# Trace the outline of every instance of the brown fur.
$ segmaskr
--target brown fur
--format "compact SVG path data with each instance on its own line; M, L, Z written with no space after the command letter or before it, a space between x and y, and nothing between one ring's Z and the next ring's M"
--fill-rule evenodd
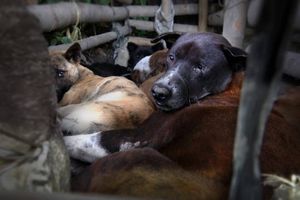
M284 94L280 96L275 104L274 110L280 115L285 118L285 120L291 124L293 126L298 129L299 133L300 131L300 86L296 86L298 87L289 88Z
M133 70L131 74L131 79L138 85L142 84L144 82L152 77L157 75L166 71L166 61L168 49L162 49L164 50L160 50L152 54L149 60L149 66L150 70L149 74L145 77L143 77L142 72L138 70Z
M72 184L73 190L81 192L93 192L108 194L117 194L123 196L131 196L147 198L180 199L193 199L197 200L220 199L224 189L223 185L205 178L197 177L190 173L185 171L170 160L152 149L145 148L141 149L136 149L125 152L120 152L112 154L97 161L90 166L85 172L73 179Z
M109 77L105 78L95 75L88 69L80 65L78 60L76 60L76 52L69 52L75 47L71 47L65 54L55 54L51 55L52 65L57 69L65 71L64 77L57 77L57 81L58 87L64 87L67 85L72 85L68 92L64 94L63 98L59 103L58 112L62 120L61 121L62 129L71 133L72 134L83 134L106 130L129 128L133 128L145 120L153 111L152 104L145 94L131 81L122 77ZM71 59L68 60L68 54L71 54Z
M233 81L226 91L217 95L209 96L199 102L172 113L166 113L157 111L136 129L124 131L120 130L107 132L112 137L114 134L119 137L122 133L134 137L129 141L132 143L138 142L157 149L161 153L201 180L209 180L214 182L216 188L220 184L224 184L227 192L221 192L224 190L211 190L200 184L198 186L198 190L208 195L204 197L209 200L216 191L218 199L226 199L232 173L232 164L233 146L239 101L240 88L242 81L242 74L236 74ZM277 109L277 105L284 106L279 98L269 117L260 157L262 173L267 173L285 176L289 176L293 173L297 174L300 173L300 131L293 125L292 121L286 120L290 116L299 116L299 109L291 113L282 111L292 110L293 104L288 105L289 109ZM113 185L114 189L110 188L110 193L123 191L123 187L127 189L138 187L142 191L148 191L148 187L152 188L152 184L159 184L157 178L152 182L148 180L148 173L139 174L133 170L123 174L120 172L120 181L125 180L132 185L127 187L120 183ZM109 175L104 181L100 179L95 179L92 181L94 186L89 187L88 191L98 192L104 192L101 188L95 187L99 182L104 188L110 186L104 186L105 182L109 182L115 180L113 175ZM167 172L163 171L157 171L157 177L162 176ZM106 132L103 132L101 137L104 143ZM145 180L143 187L137 180ZM82 178L83 184L90 184L88 180L85 182ZM135 194L138 191L132 190L131 196ZM121 172L123 168L118 165L115 169L119 168ZM290 99L287 93L284 99ZM168 180L174 182L173 178L169 177ZM154 159L153 164L158 163ZM115 144L119 141L115 139ZM171 174L173 170L168 170ZM179 177L182 173L177 173ZM169 195L173 193L168 191ZM181 199L190 199L187 197Z
M167 57L168 49L166 49L158 51L153 54L152 55L149 61L149 65L151 70L151 72L147 78L153 77L154 76L160 73L162 73L166 71L166 61Z

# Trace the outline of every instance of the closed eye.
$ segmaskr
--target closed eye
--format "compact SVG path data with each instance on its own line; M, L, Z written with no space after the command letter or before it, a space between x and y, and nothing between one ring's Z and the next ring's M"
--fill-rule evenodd
M204 71L205 70L205 66L202 64L198 64L194 66L193 69L195 72L200 73Z

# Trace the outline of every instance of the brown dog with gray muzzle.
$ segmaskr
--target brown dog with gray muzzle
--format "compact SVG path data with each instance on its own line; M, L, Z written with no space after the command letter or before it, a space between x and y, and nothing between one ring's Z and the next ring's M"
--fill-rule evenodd
M59 103L58 113L61 119L61 127L63 131L72 135L93 133L99 131L132 128L144 121L153 111L151 102L143 92L131 81L123 77L117 77L113 76L104 78L93 74L90 70L80 65L80 53L81 49L79 44L75 42L64 54L60 53L51 54L51 65L56 69L57 90L58 92L66 88L70 88L64 95L62 99Z

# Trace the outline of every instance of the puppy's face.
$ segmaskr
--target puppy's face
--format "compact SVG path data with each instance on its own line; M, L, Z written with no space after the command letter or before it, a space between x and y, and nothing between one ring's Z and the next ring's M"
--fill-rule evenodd
M129 42L127 46L128 52L129 50L129 55L130 57L128 61L128 67L132 69L133 69L136 64L143 58L150 55L155 52L164 48L162 44L160 43L156 44L152 46L140 46L134 43L130 42Z
M80 48L79 44L76 43L70 47L65 53L58 53L50 54L50 64L53 68L55 71L56 85L56 89L58 100L60 100L63 94L78 80L79 76L79 71L77 67L79 63L80 59Z
M236 65L232 62L234 57L239 58L236 64L241 62L241 58L246 58L246 53L239 49L232 47L231 46L226 39L219 35L211 33L198 33L196 34L186 34L180 37L173 46L168 53L166 65L167 65L167 72L158 80L154 84L152 90L152 94L155 100L157 107L162 110L167 111L175 110L194 102L208 95L220 92L224 90L231 80L232 74L235 70Z

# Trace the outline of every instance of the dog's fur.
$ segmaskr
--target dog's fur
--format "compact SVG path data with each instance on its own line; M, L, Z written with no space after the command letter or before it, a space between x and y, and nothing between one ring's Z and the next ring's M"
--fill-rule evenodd
M135 83L139 85L143 83L146 80L158 74L166 71L166 61L168 49L164 49L156 52L149 56L147 56L140 60L135 66L131 74L131 78Z
M136 44L132 42L128 42L127 47L127 48L129 52L129 58L127 67L133 69L136 64L143 58L150 55L159 50L163 49L165 47L161 44L163 43L158 43L151 46L139 45Z
M166 65L167 69L166 73L158 80L157 80L152 89L152 94L159 109L166 111L172 111L195 102L204 97L211 94L215 94L225 90L231 81L233 73L239 70L245 66L247 54L243 50L231 46L230 44L225 38L218 34L212 33L187 33L178 38L178 39L168 52Z
M151 147L156 149L165 156L173 161L186 170L192 173L195 177L199 177L199 180L206 179L222 184L228 189L232 172L232 163L234 136L236 124L240 90L243 78L241 73L235 75L228 88L224 92L205 98L199 102L172 113L159 111L152 114L148 119L135 129L106 131L92 135L98 139L98 143L94 147L106 152L107 154L116 152L120 153L110 155L103 160L99 160L99 164L111 159L120 154L120 159L126 160L127 165L132 162L134 163L128 173L122 175L124 164L117 165L116 160L111 162L116 165L106 165L102 164L102 168L106 167L113 172L104 178L101 174L95 174L98 172L97 168L87 170L80 178L81 184L88 187L80 189L84 191L101 192L107 192L119 194L124 189L130 189L122 184L112 185L109 184L117 175L131 184L131 188L139 187L139 180L146 180L140 190L147 193L149 187L156 186L161 183L152 179L152 172L147 172L136 174L139 166L133 160L132 154L127 152L134 148ZM299 144L300 140L299 130L291 117L299 116L299 109L297 109L300 101L299 94L297 100L289 98L289 94L293 98L298 93L294 93L285 94L284 98L280 98L276 103L274 108L271 113L267 124L265 137L262 147L262 151L260 156L262 173L271 173L283 176L290 176L291 173L299 173L300 160L298 159L300 155L300 148ZM165 184L177 183L177 180L167 176ZM152 163L147 163L152 166L159 165L159 161L155 159L151 159ZM162 166L163 171L157 171L157 176L164 176L166 172L164 171L165 167ZM207 194L211 193L214 191L207 192L204 186L197 188ZM223 199L229 194L225 193L220 194L218 199ZM135 190L129 195L138 195ZM168 172L172 174L172 169L168 168ZM104 155L97 154L99 159ZM178 172L178 179L182 174ZM203 199L210 199L209 195ZM103 189L107 187L110 187L109 190ZM99 184L101 188L95 186ZM92 179L94 176L99 178ZM187 199L187 196L181 199ZM154 195L156 191L152 191Z
M149 148L141 148L112 154L96 161L79 175L74 177L72 181L72 191L79 192L86 192L108 194L156 199L168 199L172 200L176 199L187 200L214 200L221 199L224 192L224 185L213 180L203 177L196 176L193 174L184 170L169 159L153 149Z
M80 45L76 43L63 54L51 54L51 62L57 73L56 79L57 81L57 92L67 87L71 87L64 95L62 99L59 103L58 113L61 118L61 128L72 135L92 133L98 131L128 128L133 128L145 120L153 111L152 104L145 94L131 81L123 77L116 77L114 76L105 78L95 75L89 70L79 64L80 58Z
M93 63L90 65L83 65L86 67L91 70L94 74L102 77L117 76L122 76L127 78L130 79L132 70L131 69L120 65L108 63Z

